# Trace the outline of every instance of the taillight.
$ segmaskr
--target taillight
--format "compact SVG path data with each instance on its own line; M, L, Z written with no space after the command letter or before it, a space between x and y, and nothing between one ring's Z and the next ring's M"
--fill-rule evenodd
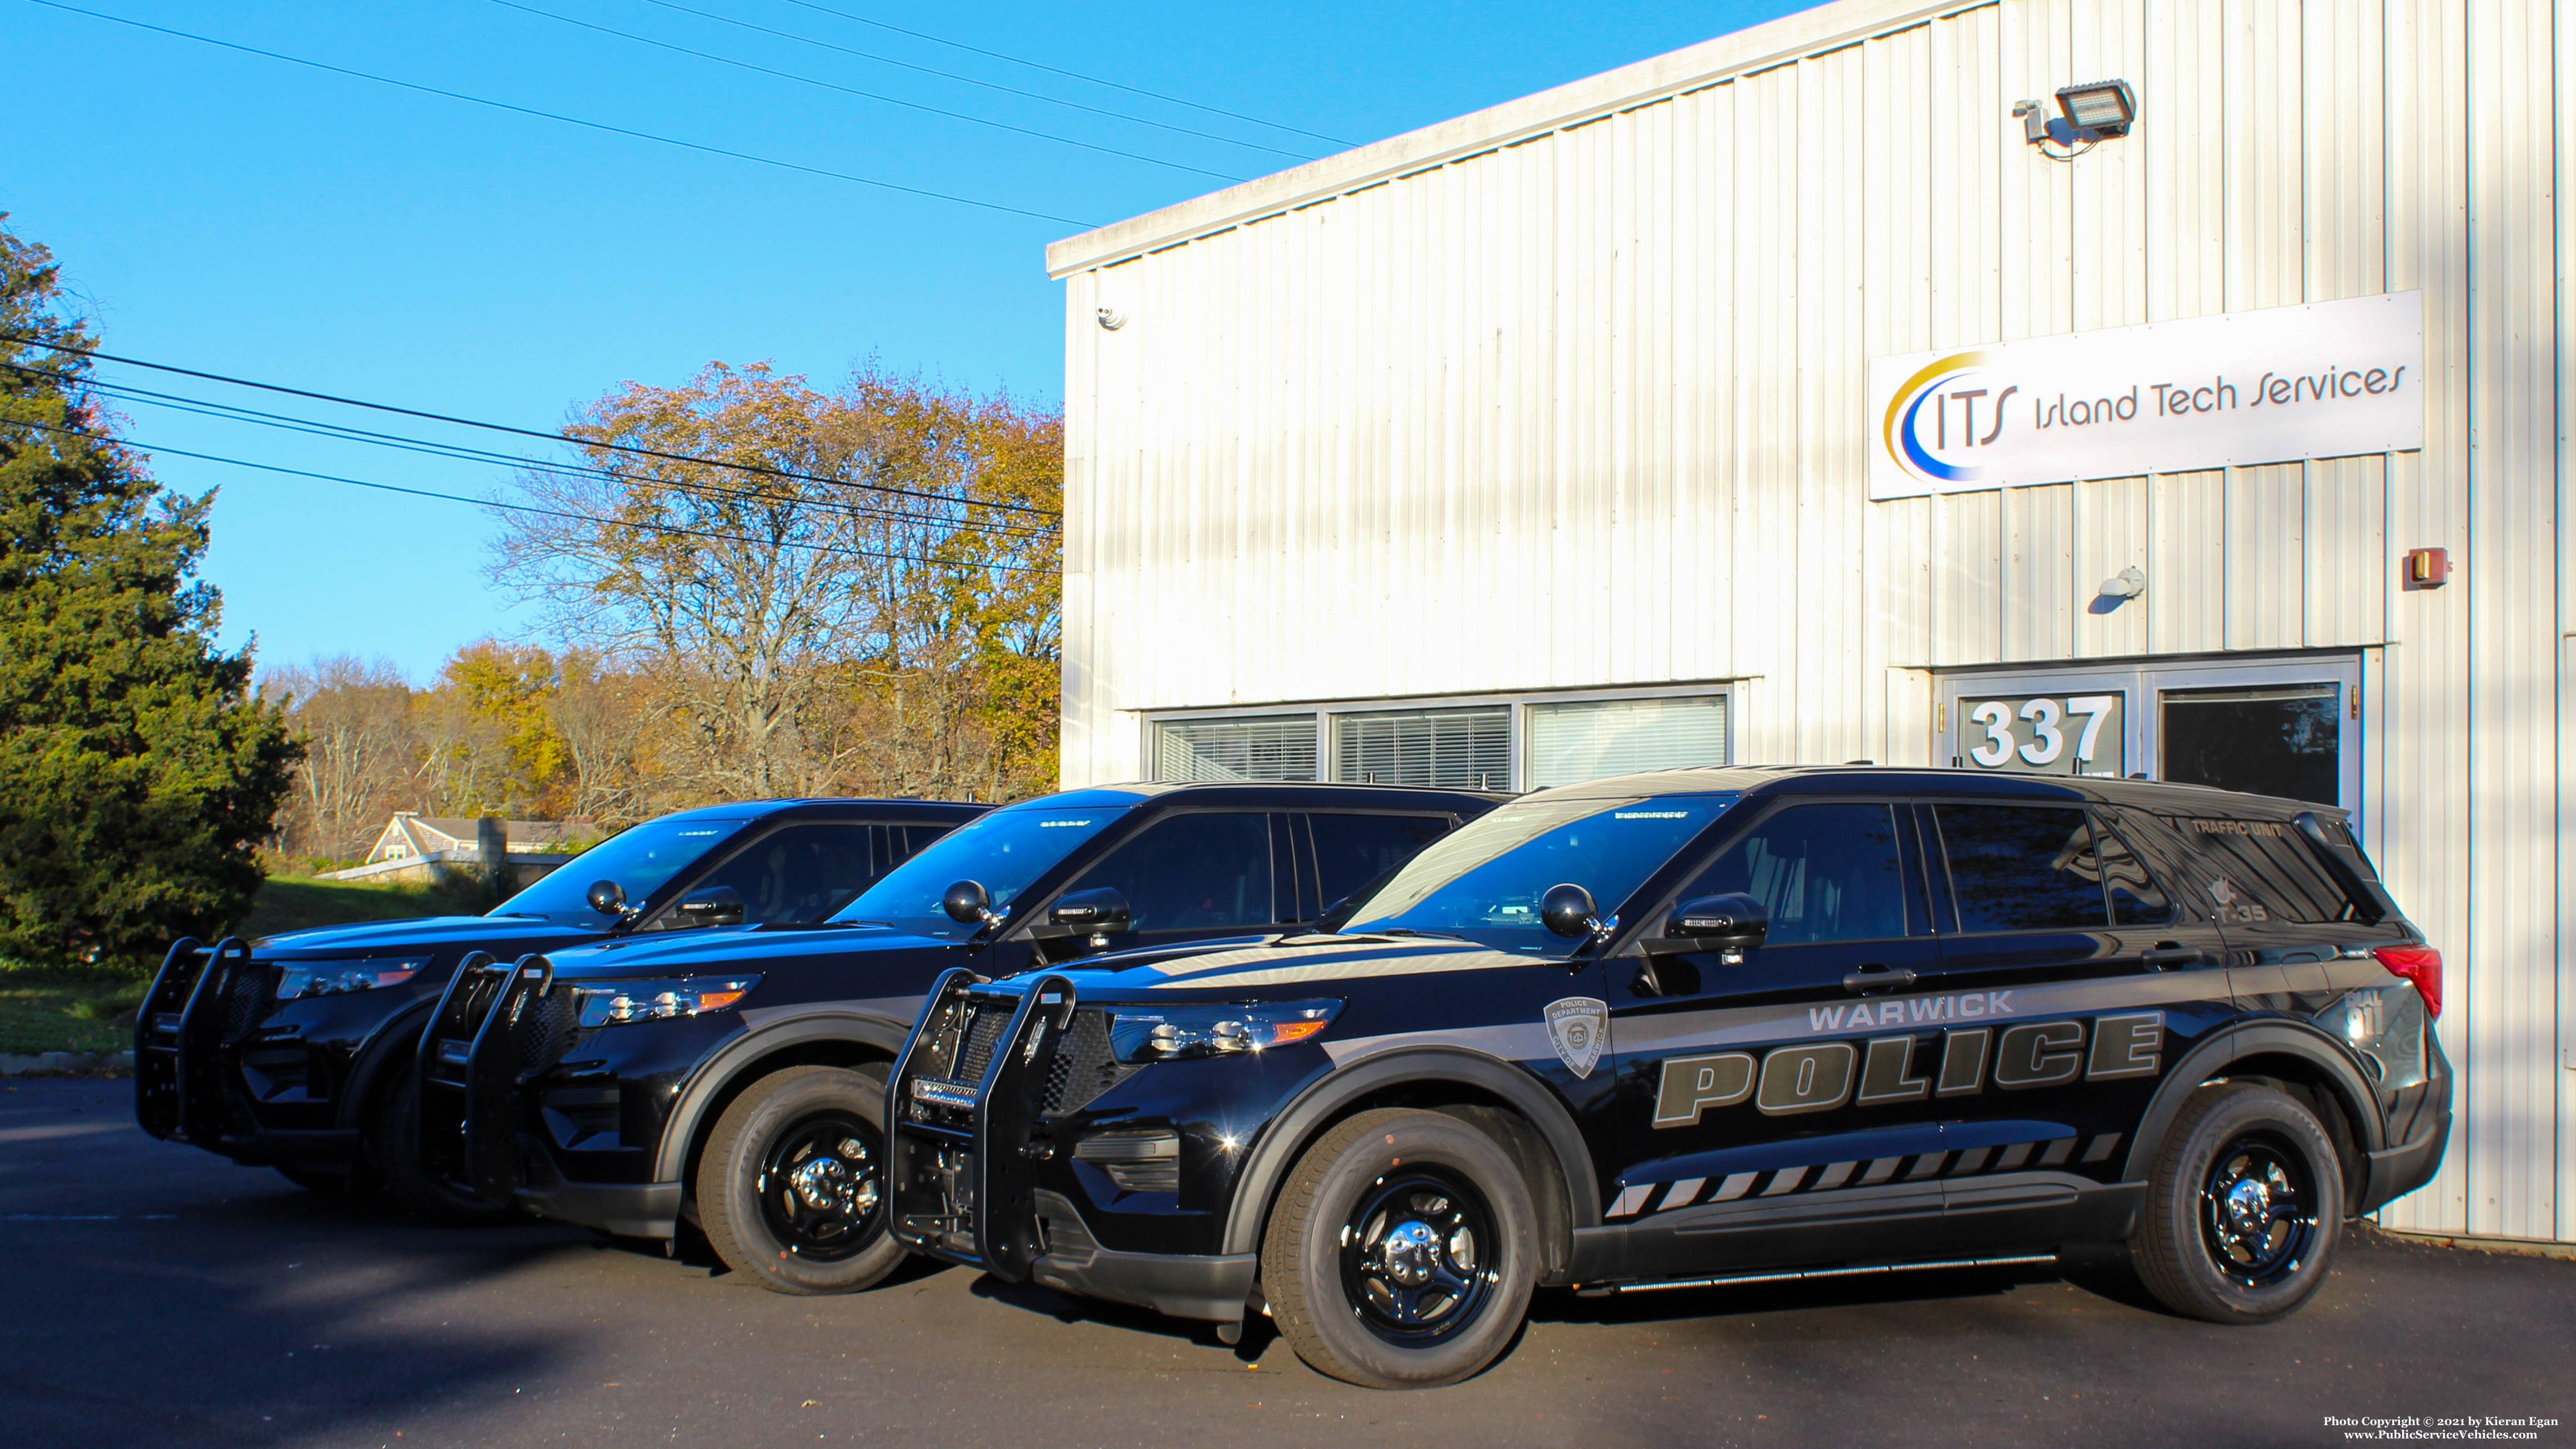
M2429 1017L2438 1018L2442 1007L2442 959L2439 950L2426 944L2376 947L2373 955L2391 972L2410 981L2423 999Z

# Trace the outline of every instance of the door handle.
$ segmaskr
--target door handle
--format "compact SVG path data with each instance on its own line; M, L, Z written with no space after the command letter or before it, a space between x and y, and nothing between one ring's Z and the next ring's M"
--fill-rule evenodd
M2159 947L2141 953L2139 960L2150 969L2161 970L2202 965L2207 959L2206 953L2199 948L2179 947Z
M1917 973L1907 968L1888 969L1882 966L1865 968L1845 973L1841 980L1845 990L1857 993L1893 988L1911 987L1917 979Z

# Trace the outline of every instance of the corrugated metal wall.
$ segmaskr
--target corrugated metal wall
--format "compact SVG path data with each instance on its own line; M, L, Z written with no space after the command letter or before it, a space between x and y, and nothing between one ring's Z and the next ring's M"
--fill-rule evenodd
M1981 664L2331 647L2364 652L2365 821L2382 868L2451 962L2445 1045L2463 1072L2461 1123L2443 1176L2390 1214L2399 1227L2576 1240L2576 975L2560 942L2576 927L2576 739L2576 598L2570 598L2568 196L2576 4L2479 0L2011 0L1948 11L1851 0L1057 246L1068 289L1067 784L1139 774L1144 709L1738 678L1739 758L1925 760L1933 670ZM1868 503L1864 367L1871 356L2417 288L2425 292L2430 405L2423 452ZM2138 86L2139 131L2062 165L2025 146L2010 102L2104 75ZM2395 554L2424 545L2452 549L2458 581L2439 592L2396 588ZM2150 580L2137 606L2089 614L2094 583L2134 563Z

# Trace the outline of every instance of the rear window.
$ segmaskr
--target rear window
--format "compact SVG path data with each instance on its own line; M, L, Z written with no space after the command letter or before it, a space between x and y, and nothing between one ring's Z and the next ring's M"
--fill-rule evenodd
M2353 904L2287 822L2211 816L2166 816L2163 821L2183 839L2209 909L2223 923L2248 923L2271 920L2305 923L2337 922L2356 918Z
M1947 857L1961 930L1966 933L2038 930L2099 930L2110 923L2102 879L2103 867L2085 811L2081 808L1942 804L1935 807L1941 843Z

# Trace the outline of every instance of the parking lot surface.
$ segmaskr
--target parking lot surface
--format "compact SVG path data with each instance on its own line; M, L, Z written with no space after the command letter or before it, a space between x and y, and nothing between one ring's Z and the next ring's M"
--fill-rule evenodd
M1572 1445L1958 1443L2273 1445L2346 1443L2327 1416L2543 1416L2563 1421L2522 1442L2576 1444L2564 1422L2576 1404L2576 1262L2424 1247L2365 1232L2347 1240L2335 1277L2304 1313L2269 1329L2230 1329L2177 1320L2051 1276L1910 1275L1854 1287L1680 1291L1605 1302L1545 1293L1517 1351L1481 1378L1448 1390L1388 1395L1318 1377L1265 1331L1230 1349L1199 1327L925 1266L858 1297L791 1299L712 1272L707 1261L545 1223L478 1231L426 1228L370 1200L325 1196L139 1132L125 1081L23 1081L0 1092L0 1443L20 1449L60 1445L943 1445L1470 1444Z

